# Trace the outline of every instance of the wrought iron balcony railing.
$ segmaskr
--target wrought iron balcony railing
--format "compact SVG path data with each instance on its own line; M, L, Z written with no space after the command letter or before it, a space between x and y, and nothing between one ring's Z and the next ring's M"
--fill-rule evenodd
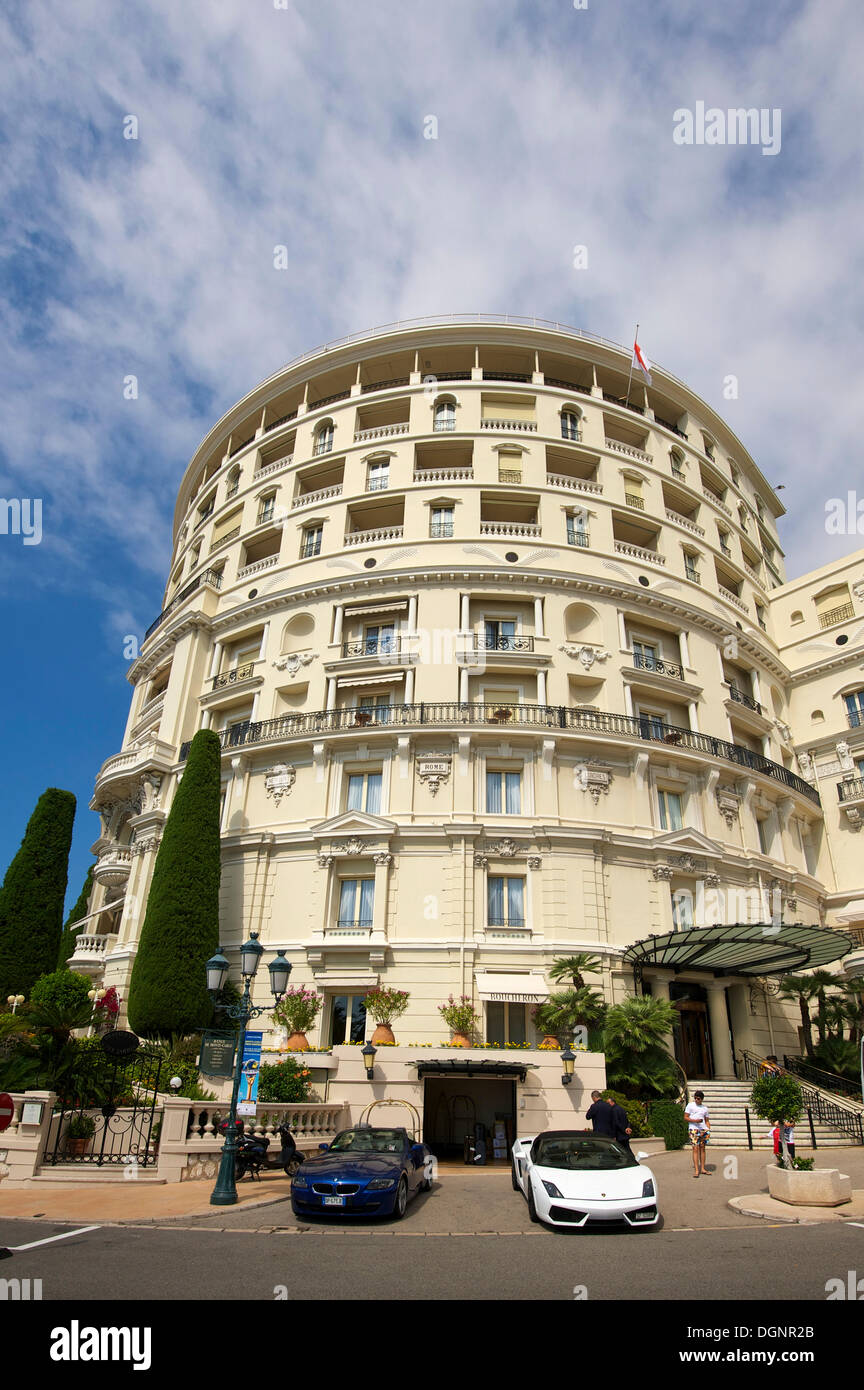
M534 637L530 636L479 634L474 633L473 650L524 652L534 652Z
M854 618L855 612L853 604L849 602L819 615L819 624L823 629ZM765 559L774 574L779 578L778 571Z
M145 640L153 633L172 611L201 586L206 583L217 589L221 588L222 576L219 571L208 569L194 579L180 591L162 611L145 632Z
M648 655L635 653L633 659L633 664L636 669L644 670L662 675L673 677L679 680L684 680L684 671L681 665L667 661Z
M729 684L730 696L732 700L743 705L761 715L762 713L762 705L751 696L742 691L732 683Z
M223 673L219 674L212 678L211 689L215 690L230 686L251 678L254 674L255 662L251 661Z
M859 799L864 798L864 777L858 777L837 783L838 795L839 802L848 802Z
M856 728L861 727L864 722L864 710L849 710L847 713L847 720L849 728Z
M342 644L342 657L377 656L386 656L391 660L399 660L400 653L403 649L398 638L392 637L366 638L354 641L347 641Z
M454 534L454 522L431 522L429 532L430 538L452 538Z
M507 724L519 728L552 729L592 736L597 735L661 743L727 761L764 775L799 793L817 805L822 804L817 790L797 774L748 748L699 732L667 724L661 720L566 706L472 702L437 702L429 703L395 704L360 710L355 708L291 713L267 721L245 721L222 733L220 740L224 750L236 746L380 726L445 726L450 727ZM187 758L191 739L181 746L180 762Z

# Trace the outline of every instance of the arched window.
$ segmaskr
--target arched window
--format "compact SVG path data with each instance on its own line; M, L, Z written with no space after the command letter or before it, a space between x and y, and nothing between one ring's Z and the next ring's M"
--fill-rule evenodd
M670 452L671 471L674 476L683 479L685 475L684 466L684 455L679 449L672 449Z
M561 411L561 430L562 438L577 441L581 439L581 419L579 415L575 410L569 409Z
M456 424L456 406L453 400L448 399L436 402L434 413L434 432L451 432L455 430Z
M334 438L334 426L332 421L328 420L320 423L315 432L314 445L313 451L316 456L324 454L332 451Z

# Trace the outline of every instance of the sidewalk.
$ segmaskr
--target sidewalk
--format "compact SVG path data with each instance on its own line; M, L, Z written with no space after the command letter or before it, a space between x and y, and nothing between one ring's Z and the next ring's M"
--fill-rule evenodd
M185 1217L202 1217L265 1206L287 1199L290 1194L290 1181L280 1169L253 1181L245 1179L237 1184L238 1204L228 1207L210 1206L210 1198L215 1184L213 1179L166 1184L143 1184L132 1180L120 1183L39 1184L10 1189L0 1183L0 1218L32 1219L38 1217L53 1221L120 1222L154 1222Z

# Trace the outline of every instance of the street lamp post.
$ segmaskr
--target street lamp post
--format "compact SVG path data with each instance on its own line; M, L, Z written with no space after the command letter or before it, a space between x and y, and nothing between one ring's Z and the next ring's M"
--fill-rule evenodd
M217 1181L210 1200L211 1205L231 1205L237 1203L236 1176L237 1123L236 1112L241 1079L245 1037L248 1021L268 1011L264 1006L253 1006L249 988L257 972L264 951L258 940L258 932L252 932L249 939L240 949L243 992L237 1004L227 1006L224 1011L230 1018L239 1021L236 1058L228 1122ZM207 987L214 999L227 983L229 965L220 947L206 965ZM286 991L292 966L280 952L269 965L271 989L277 1004Z

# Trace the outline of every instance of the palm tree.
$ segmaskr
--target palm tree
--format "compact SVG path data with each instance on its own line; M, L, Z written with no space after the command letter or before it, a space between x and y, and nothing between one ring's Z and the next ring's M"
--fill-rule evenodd
M850 1024L849 1035L849 1041L856 1044L860 1041L861 1034L864 1029L864 978L860 977L845 980L843 987L848 1006L848 1013L847 1017Z
M539 1019L538 1027L547 1028L552 1035L571 1035L580 1027L588 1028L603 1021L606 1015L606 1004L601 995L585 985L551 994L535 1015L535 1023Z
M835 975L829 971L821 969L813 971L809 978L814 989L817 1003L816 1023L820 1047L825 1041L829 1026L829 1015L827 990L835 988L842 985L842 981Z
M603 961L599 956L583 953L579 953L569 957L557 958L548 971L550 979L557 981L569 980L576 991L586 986L582 973L599 973L603 968Z
M677 1087L677 1065L666 1047L667 1040L678 1020L678 1013L669 1002L652 996L638 996L629 998L608 1010L604 1031L604 1047L607 1063L607 1081L626 1092L651 1091L664 1095Z
M818 987L814 982L812 976L790 974L783 978L780 985L779 992L784 998L798 1000L801 1018L801 1031L804 1050L807 1056L812 1058L814 1051L812 1032L812 1020L808 1003L816 996Z

